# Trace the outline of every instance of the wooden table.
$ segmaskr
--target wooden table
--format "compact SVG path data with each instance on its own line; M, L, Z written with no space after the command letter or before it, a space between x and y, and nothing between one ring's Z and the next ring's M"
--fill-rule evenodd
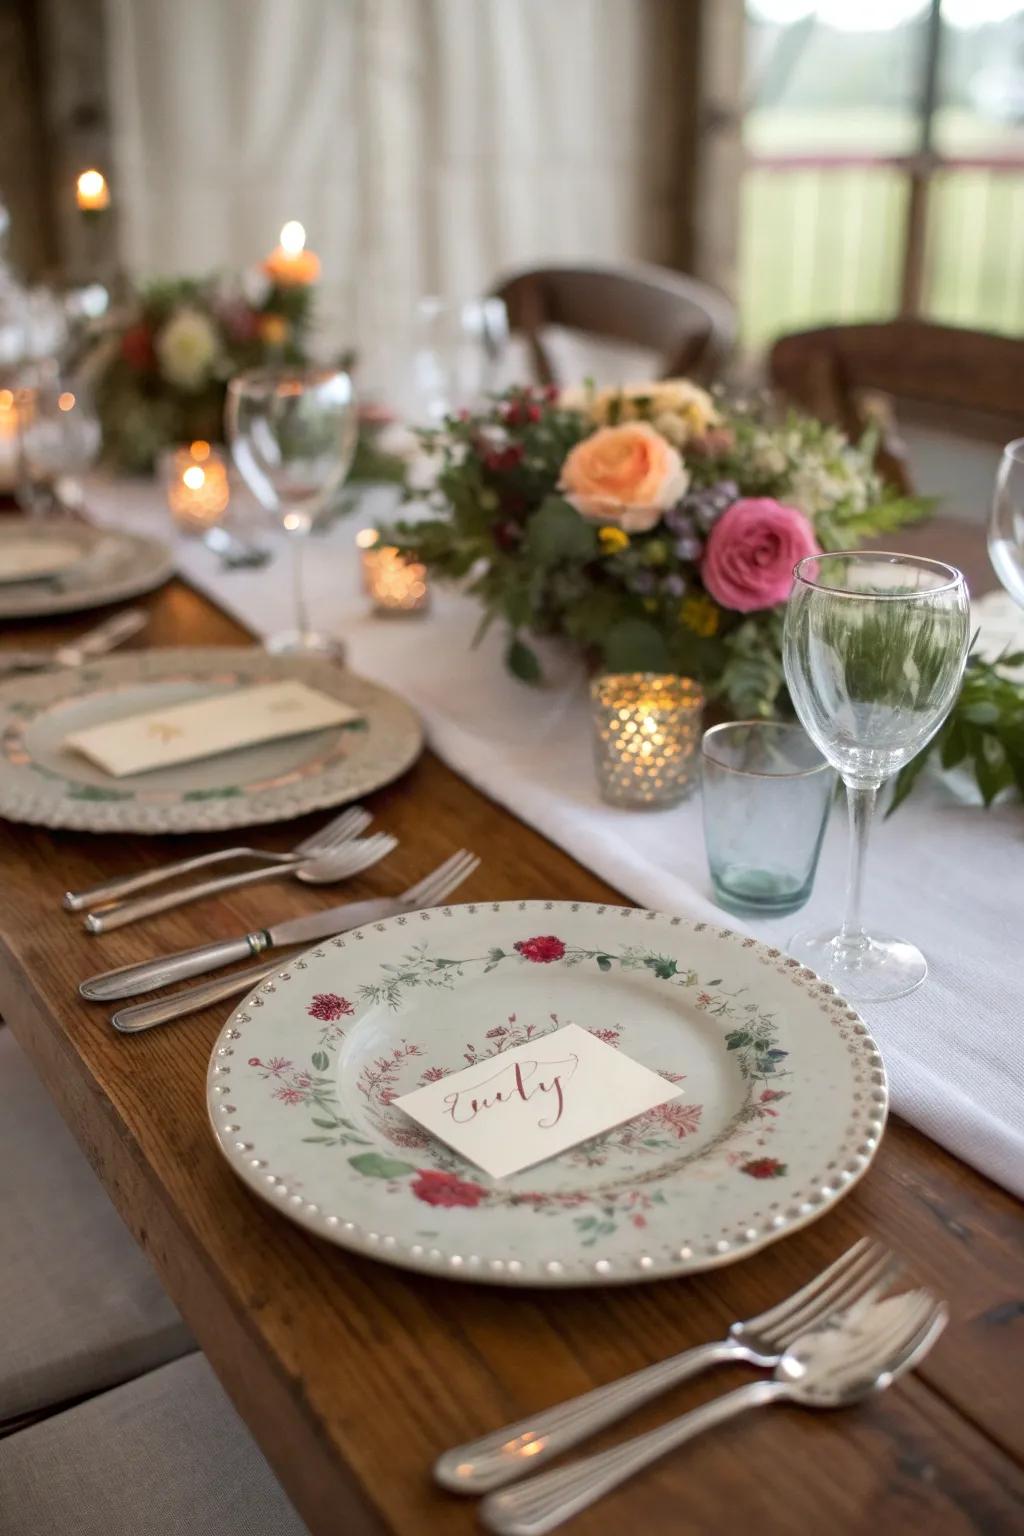
M80 1002L75 984L90 971L136 958L155 942L170 950L308 909L311 893L282 885L209 903L95 941L58 907L62 890L185 850L211 847L211 839L113 839L0 826L0 1008L315 1536L476 1530L474 1506L434 1490L428 1470L442 1448L722 1332L798 1286L865 1232L904 1254L910 1277L949 1298L953 1323L919 1373L860 1411L827 1416L777 1408L718 1431L660 1465L576 1520L574 1533L713 1533L755 1529L760 1533L1008 1533L1024 1527L1024 1429L1021 1334L1024 1327L1024 1222L1013 1198L894 1118L870 1174L824 1219L756 1257L710 1276L619 1289L552 1293L479 1288L405 1273L342 1252L292 1226L238 1183L214 1147L205 1113L205 1064L225 1006L133 1039L114 1034L101 1010ZM548 898L621 901L620 895L470 787L428 753L404 780L372 798L378 821L403 839L386 870L359 881L360 895L399 889L462 844L484 854L483 867L459 895L467 899ZM151 599L147 644L237 644L239 628L185 586L174 583ZM629 1423L630 1431L657 1422L750 1376L733 1367L681 1389ZM2 643L64 638L82 627L80 622L15 629ZM983 571L979 536L953 529L945 546ZM322 818L260 834L282 848ZM934 531L904 535L903 544L944 552Z

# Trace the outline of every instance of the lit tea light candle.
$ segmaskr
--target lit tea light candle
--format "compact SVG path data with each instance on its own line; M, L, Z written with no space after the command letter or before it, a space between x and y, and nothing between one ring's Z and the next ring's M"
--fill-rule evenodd
M164 459L164 474L168 505L175 520L185 532L202 532L220 522L229 504L230 494L227 466L222 455L207 442L198 439L188 446L169 450Z
M281 286L300 286L314 284L320 278L321 266L318 256L306 248L306 232L304 226L295 219L285 223L280 232L279 243L265 260L264 269L273 282Z
M92 168L81 171L76 182L76 198L78 207L82 212L93 213L101 212L109 208L110 198L109 187L105 177L98 169Z
M16 484L19 458L19 424L20 416L16 394L10 388L2 388L0 392L0 490L9 490Z
M403 554L397 547L383 544L375 530L362 530L355 538L361 553L361 563L364 589L368 592L378 612L390 614L422 613L429 607L429 588L425 566Z
M624 806L665 807L679 802L692 792L696 782L696 752L699 742L704 695L697 682L670 674L637 673L600 676L590 684L596 767L600 791L605 801Z

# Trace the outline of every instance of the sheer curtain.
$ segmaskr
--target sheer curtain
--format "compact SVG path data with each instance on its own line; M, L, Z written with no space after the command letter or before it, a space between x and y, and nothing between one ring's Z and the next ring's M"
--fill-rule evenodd
M480 291L503 269L540 258L641 257L671 264L679 254L688 134L693 132L683 62L694 6L674 0L145 0L108 0L116 178L125 267L136 277L251 265L269 249L285 219L300 218L323 264L321 308L333 336L373 347L401 333L417 297L429 291L458 296Z

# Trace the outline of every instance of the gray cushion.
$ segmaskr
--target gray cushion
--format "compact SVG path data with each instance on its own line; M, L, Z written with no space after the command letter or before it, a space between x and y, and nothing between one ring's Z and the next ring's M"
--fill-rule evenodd
M0 1425L118 1383L193 1349L195 1344L149 1264L120 1219L10 1030L0 1027L0 1316Z
M306 1530L203 1357L195 1352L0 1441L0 1530L7 1536L219 1536L302 1536Z

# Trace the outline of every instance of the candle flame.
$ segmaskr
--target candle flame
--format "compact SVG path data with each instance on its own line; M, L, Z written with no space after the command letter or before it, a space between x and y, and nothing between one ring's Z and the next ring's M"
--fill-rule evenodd
M282 249L289 257L299 256L306 244L306 232L304 227L299 221L291 220L285 223L280 231L279 242Z
M210 444L204 440L194 440L190 446L190 451L192 458L201 463L206 461L210 455Z
M198 490L205 484L206 474L203 468L198 465L192 465L185 469L182 476L183 482L190 490Z
M109 193L106 178L98 169L90 168L81 172L78 176L76 182L78 204L82 209L100 210L106 208L109 202Z
M58 407L61 412L69 412L74 408L76 401L75 394L69 391L65 391L60 394L57 401Z

